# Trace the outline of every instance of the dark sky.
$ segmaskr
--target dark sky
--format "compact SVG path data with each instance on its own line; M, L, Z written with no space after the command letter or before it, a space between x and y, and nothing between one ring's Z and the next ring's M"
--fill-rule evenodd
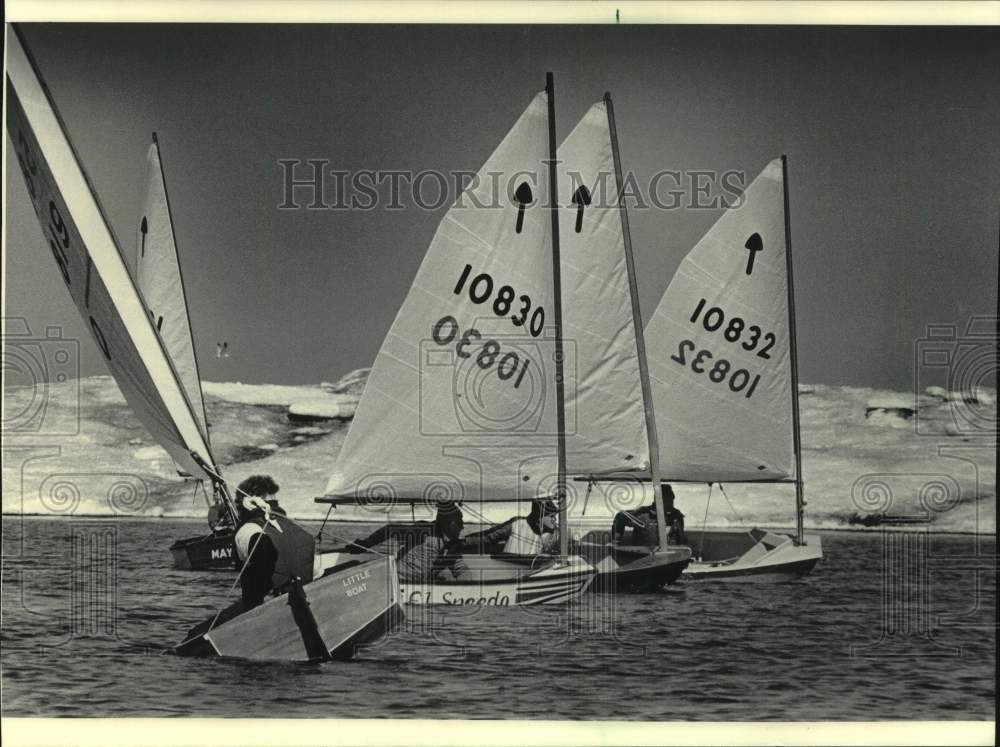
M279 159L327 159L337 169L477 170L544 82L545 71L555 72L559 139L607 89L613 93L624 165L643 183L659 170L745 171L749 181L771 158L788 153L801 381L908 389L913 378L914 344L929 324L964 324L970 315L996 314L1000 190L1000 29L583 26L579 27L46 25L21 27L127 255L132 258L150 132L158 131L204 379L314 384L371 363L445 209L422 210L405 197L403 210L279 210L283 186ZM83 340L83 374L104 372L101 356L83 328L41 235L14 159L7 157L6 317L25 317L36 335L52 324ZM685 208L630 211L642 307L648 319L683 256L719 215L718 210ZM223 361L213 357L216 341L227 340L234 354Z

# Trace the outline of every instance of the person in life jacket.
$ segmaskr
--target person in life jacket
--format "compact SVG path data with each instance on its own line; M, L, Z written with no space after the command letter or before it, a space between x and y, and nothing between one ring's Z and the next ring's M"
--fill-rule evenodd
M558 507L550 500L534 499L527 517L520 516L514 517L499 525L471 537L467 538L467 544L478 543L488 552L501 552L520 555L537 555L557 551L559 545L558 522Z
M632 534L628 545L657 546L659 543L655 502L651 505L642 507L634 511L620 511L615 515L611 530L612 542L623 543L626 528L632 528ZM684 515L674 506L675 496L670 485L663 485L663 498L665 519L668 530L668 539L681 544L686 541L684 530Z
M470 570L462 559L461 533L464 527L464 521L461 509L453 502L439 504L433 532L426 537L422 543L405 552L399 560L399 579L405 582L427 582L437 580L459 580L469 576Z
M280 488L269 475L253 475L238 485L236 502L239 513L239 523L235 537L237 561L243 569L240 579L244 609L248 609L261 605L272 588L272 579L278 558L278 550L273 541L263 530L273 512L285 515L275 496Z

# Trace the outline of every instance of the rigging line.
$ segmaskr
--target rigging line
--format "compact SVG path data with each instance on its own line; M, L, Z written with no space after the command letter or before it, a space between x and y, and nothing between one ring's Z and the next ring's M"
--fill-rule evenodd
M316 534L316 541L319 542L323 539L323 527L326 527L326 523L330 518L330 514L333 513L333 504L331 503L329 508L326 511L326 516L323 517L323 523L319 525L319 530Z
M257 548L261 544L259 539L253 545L236 578L227 593L225 600L227 602L237 584L240 580L252 557ZM220 607L205 633L207 634L213 629L223 609ZM261 534L264 534L263 529Z
M384 553L374 549L366 547L353 540L348 539L331 532L332 539L342 541L347 545L357 547L376 554L387 556L390 553ZM303 523L296 520L287 515L282 515L282 518L310 534L311 532L310 528ZM214 477L223 482L224 480L213 468L202 464L202 468L208 473L210 477ZM250 494L237 487L233 489L236 495L242 494L251 498ZM334 505L331 504L331 511Z
M703 559L703 549L707 525L707 518L712 494L713 484L709 482L708 486L709 488L702 528L699 546L699 553L698 555L699 559Z
M199 478L197 481L198 486L200 486L207 506L212 507L213 503L209 497L205 485L205 481Z
M482 524L487 524L491 527L495 527L506 522L494 522L483 515L473 508L469 507L463 506L463 510L467 510ZM512 528L511 535L521 541L531 541L533 536L531 537L526 537L522 534L516 533Z
M741 524L745 525L746 523L743 519L730 500L724 489L723 483L719 483L721 492L729 506L732 512L734 513Z
M253 545L236 578L225 596L223 604L227 602L236 586L239 582L254 553L261 542L259 540ZM225 607L223 606L218 609L207 630L197 636L182 641L176 648L179 648L211 632Z
M341 542L346 546L351 547L356 547L366 552L389 557L392 553L382 551L377 549L377 546L373 547L369 547L358 542L358 541L349 539L330 530L330 535L333 540ZM323 555L329 553L317 550L315 555Z
M192 502L196 502L199 486L206 500L206 504L211 508L211 504L208 498L207 491L204 486L204 480L200 479L196 479L192 498ZM209 539L215 535L214 529L210 523L210 532L198 538L201 540Z
M223 477L211 467L207 465L202 465L202 469L208 473L210 477L213 477L224 483L225 481ZM283 518L298 527L311 534L311 530L304 524L287 515L283 515ZM247 497L256 497L237 487L233 489L235 494L237 495L241 494Z

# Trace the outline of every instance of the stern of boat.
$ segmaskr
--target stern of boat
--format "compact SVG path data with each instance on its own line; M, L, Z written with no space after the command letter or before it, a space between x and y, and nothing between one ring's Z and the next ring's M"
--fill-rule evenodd
M396 565L394 558L380 557L371 561L328 573L308 584L294 578L287 592L259 606L230 618L191 638L175 650L182 655L209 655L259 660L314 661L352 658L360 646L369 645L382 638L404 618Z
M822 558L822 543L820 535L806 534L801 544L795 542L794 538L786 534L756 530L716 530L703 532L688 532L689 542L697 556L684 572L684 578L749 583L768 583L793 581L808 575Z

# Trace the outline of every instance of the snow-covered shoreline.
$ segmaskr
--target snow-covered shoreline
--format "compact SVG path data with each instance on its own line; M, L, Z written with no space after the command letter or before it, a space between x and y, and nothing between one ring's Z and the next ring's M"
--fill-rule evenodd
M995 533L996 483L995 446L996 392L990 388L967 392L925 391L917 394L856 387L802 385L800 391L807 528L823 531L905 531L917 528L943 533ZM194 483L179 478L169 458L138 424L110 376L72 380L46 389L43 430L4 429L3 513L8 516L109 516L186 520L204 517L205 498ZM251 474L270 473L282 485L279 498L292 515L304 520L321 520L329 507L313 502L323 491L363 388L367 371L362 368L333 383L305 386L205 382L211 439L227 480L237 483ZM794 523L794 495L791 485L762 484L725 485L726 495L704 485L676 485L677 502L691 527L701 526L708 506L708 526L787 527ZM621 496L604 498L599 489L587 497L586 521L604 522L622 507ZM8 387L5 391L7 413L27 412L38 397L28 388ZM516 508L508 505L468 508L469 520L502 518ZM336 521L377 521L370 511L341 508L333 513ZM881 516L921 526L896 527L878 523ZM644 502L649 498L640 491L630 500ZM399 507L398 517L411 516L408 508ZM584 497L572 512L579 514Z

